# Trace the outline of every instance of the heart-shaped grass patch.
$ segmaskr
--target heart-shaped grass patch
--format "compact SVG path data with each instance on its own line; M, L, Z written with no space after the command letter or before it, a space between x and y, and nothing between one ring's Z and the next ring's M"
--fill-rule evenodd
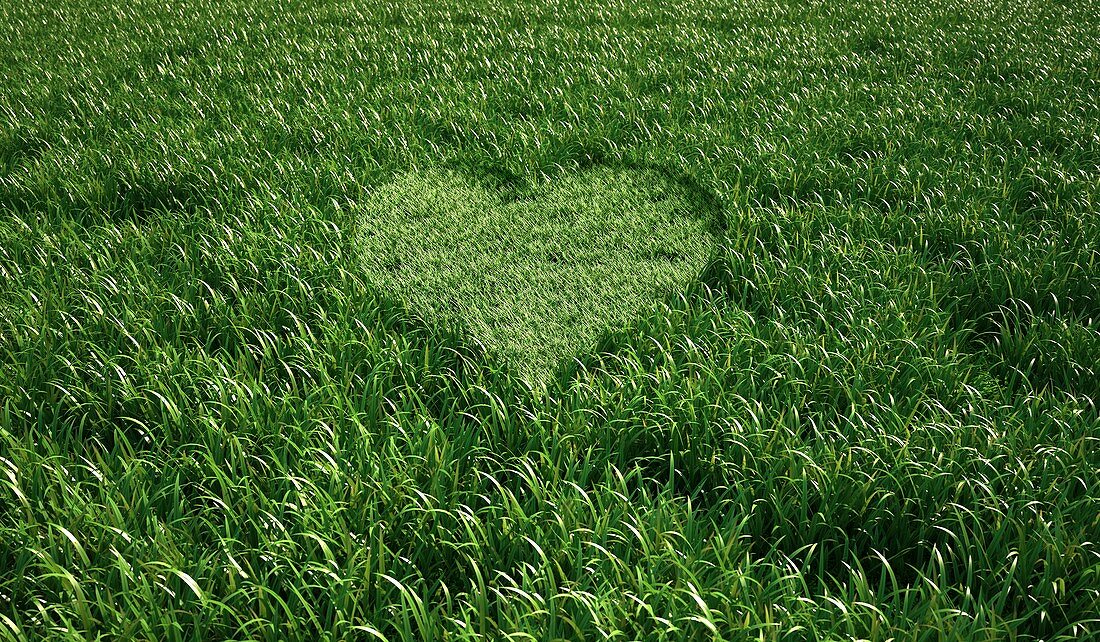
M560 363L593 345L606 332L622 328L653 308L655 303L696 278L708 260L714 242L712 213L688 182L654 169L616 169L601 167L560 178L552 184L520 192L488 188L466 174L440 169L405 174L376 190L364 208L360 239L368 281L425 319L469 335L481 343L492 357L507 363L514 373L534 385L544 384Z

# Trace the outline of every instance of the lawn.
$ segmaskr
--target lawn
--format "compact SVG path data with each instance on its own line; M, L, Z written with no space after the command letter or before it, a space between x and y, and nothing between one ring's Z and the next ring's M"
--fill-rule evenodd
M0 4L0 640L736 640L1059 641L1100 639L1100 2L930 0L926 1L475 1L27 0Z

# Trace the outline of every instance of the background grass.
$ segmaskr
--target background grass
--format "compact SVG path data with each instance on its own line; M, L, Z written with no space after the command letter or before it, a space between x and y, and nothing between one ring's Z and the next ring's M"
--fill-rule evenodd
M180 3L22 2L0 6L0 633L11 639L683 639L1062 640L1095 638L1100 627L1100 412L1100 246L1100 7L1094 2L463 3L325 2L304 5L186 0ZM536 396L458 333L423 325L368 284L359 261L356 209L396 174L446 166L508 189L533 189L595 165L672 167L722 210L726 230L701 280L602 343L546 395Z

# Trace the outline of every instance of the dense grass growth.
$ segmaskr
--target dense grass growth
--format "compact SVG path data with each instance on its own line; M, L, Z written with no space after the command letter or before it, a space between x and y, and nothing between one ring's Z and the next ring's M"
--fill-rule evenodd
M1100 48L1100 6L1095 2L613 2L420 3L104 2L35 0L0 4L0 638L197 640L634 639L1078 640L1100 637ZM537 194L627 166L653 168L720 222L703 272L588 348L544 388L534 390L461 328L429 321L379 286L361 237L365 210L405 177L453 172L492 190Z

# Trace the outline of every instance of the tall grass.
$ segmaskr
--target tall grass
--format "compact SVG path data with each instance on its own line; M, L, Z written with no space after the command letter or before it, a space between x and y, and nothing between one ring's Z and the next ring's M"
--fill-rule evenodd
M313 3L121 2L9 3L0 7L0 638L16 640L388 640L441 639L1073 640L1097 638L1100 627L1100 422L1097 359L1100 342L1100 99L1100 9L1095 2L711 3ZM445 166L508 190L547 189L589 167L646 165L689 177L725 221L702 275L564 365L544 389L534 390L459 328L423 322L367 278L357 210L394 177Z

